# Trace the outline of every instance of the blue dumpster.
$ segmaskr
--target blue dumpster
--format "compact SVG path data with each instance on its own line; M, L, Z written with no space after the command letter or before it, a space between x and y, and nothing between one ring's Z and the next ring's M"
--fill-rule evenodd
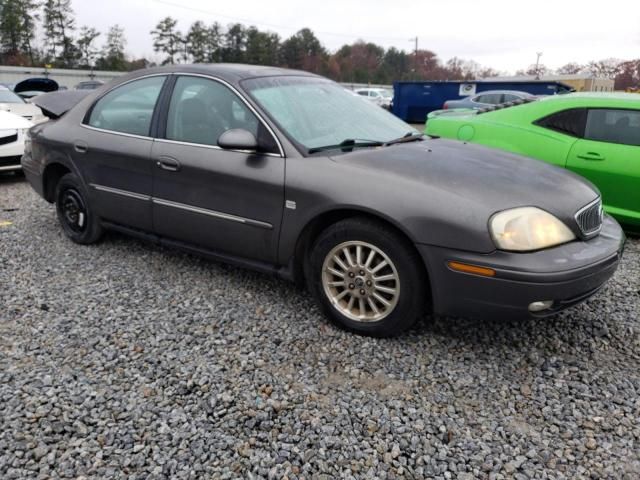
M394 82L394 93L392 111L395 115L407 122L418 123L423 123L430 112L441 109L447 100L454 100L488 90L514 90L527 92L534 95L549 95L572 92L573 88L566 84L555 81L478 81L474 82L456 81L418 81L414 82Z

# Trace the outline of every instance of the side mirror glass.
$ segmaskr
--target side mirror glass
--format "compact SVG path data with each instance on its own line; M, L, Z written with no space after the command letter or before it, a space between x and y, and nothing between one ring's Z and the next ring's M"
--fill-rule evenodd
M218 146L224 149L235 150L239 150L256 151L258 148L258 143L256 137L249 131L242 129L230 129L221 134L218 140Z

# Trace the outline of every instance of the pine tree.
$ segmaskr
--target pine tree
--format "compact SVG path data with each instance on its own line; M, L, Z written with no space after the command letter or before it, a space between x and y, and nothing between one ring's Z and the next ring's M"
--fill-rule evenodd
M32 44L35 33L35 22L38 18L36 11L38 7L37 3L33 0L2 0L0 3L0 51L7 62L12 56L15 60L21 56L23 61L25 56L32 65L34 62Z
M162 65L171 64L176 63L176 56L181 52L183 43L182 37L179 31L176 30L177 20L170 17L166 17L157 24L155 30L150 31L154 38L154 51L166 54L166 58L162 61Z
M101 34L95 28L83 26L80 31L80 35L77 41L77 44L81 57L80 61L83 66L89 67L93 66L95 58L98 52L98 51L93 44L96 39Z
M125 30L118 25L113 25L108 32L106 42L103 49L103 56L98 60L97 65L100 69L122 71L127 70L128 67L125 53L126 41L124 31Z
M71 0L46 0L43 9L44 14L43 23L47 48L47 56L49 61L55 61L64 67L72 67L75 63L79 55L78 50L73 41L72 35L75 28L75 22L74 13L71 7Z

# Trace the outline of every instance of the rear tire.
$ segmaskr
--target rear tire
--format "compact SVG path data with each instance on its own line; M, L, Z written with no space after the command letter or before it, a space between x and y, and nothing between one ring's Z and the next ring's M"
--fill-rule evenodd
M55 199L57 215L66 236L76 243L81 244L89 244L97 242L103 234L103 230L89 204L85 188L79 178L74 173L68 173L61 177L56 187L55 194Z
M336 223L321 233L311 248L305 270L307 284L323 312L331 321L345 329L364 335L384 337L397 335L411 326L423 314L427 301L427 279L420 256L408 240L386 225L366 218L350 218Z

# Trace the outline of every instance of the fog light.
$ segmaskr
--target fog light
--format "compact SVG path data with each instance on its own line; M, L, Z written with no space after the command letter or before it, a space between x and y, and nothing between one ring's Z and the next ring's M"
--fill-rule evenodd
M549 301L539 301L533 302L529 304L528 309L531 312L540 312L551 308L552 307L554 302L551 300L547 300Z

